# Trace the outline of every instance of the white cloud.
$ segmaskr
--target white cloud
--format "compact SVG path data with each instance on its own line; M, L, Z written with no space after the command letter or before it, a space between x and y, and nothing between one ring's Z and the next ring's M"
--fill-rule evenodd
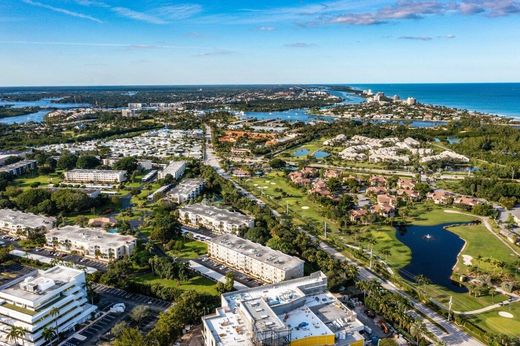
M33 6L42 8L47 9L52 11L70 16L88 20L93 21L99 23L104 23L101 20L92 16L77 12L72 11L62 8L56 7L39 2L30 0L21 0L25 3Z

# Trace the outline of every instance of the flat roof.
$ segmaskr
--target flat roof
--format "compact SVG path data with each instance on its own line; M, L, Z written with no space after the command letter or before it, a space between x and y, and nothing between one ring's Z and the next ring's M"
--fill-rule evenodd
M46 270L36 270L20 278L18 278L8 283L1 288L0 289L0 297L16 300L24 300L34 302L54 293L55 289L56 290L78 276L83 275L84 271L63 266L56 266ZM34 292L23 289L19 284L23 282L43 285L44 289L39 292Z
M52 237L58 237L65 238L73 242L110 247L119 247L135 241L135 237L128 235L122 235L115 233L110 233L98 228L85 228L75 225L73 226L67 226L50 230L46 235L47 238Z
M194 213L204 217L213 218L219 219L231 223L243 223L248 222L254 219L238 212L234 212L224 209L213 206L206 205L201 203L194 204L188 205L179 209L182 211Z
M210 242L211 242L235 251L241 254L255 259L259 261L282 270L287 270L303 264L305 262L298 258L270 248L237 236L232 234L224 234L211 239Z
M108 170L90 169L75 169L71 170L64 173L90 173L97 174L117 174L126 173L126 171L124 170Z
M14 169L21 168L31 164L37 163L37 161L35 160L21 160L21 161L0 167L0 172L13 170Z
M11 223L15 225L22 225L23 227L38 228L40 227L51 228L56 220L54 217L48 217L40 215L33 214L11 209L0 209L0 222L7 222Z
M168 194L169 195L173 195L177 194L186 195L197 189L200 185L204 183L205 182L201 179L194 178L190 179L186 179L181 182L171 190Z

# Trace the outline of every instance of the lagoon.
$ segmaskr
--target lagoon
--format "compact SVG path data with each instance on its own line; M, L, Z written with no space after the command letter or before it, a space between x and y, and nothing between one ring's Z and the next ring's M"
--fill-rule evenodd
M444 228L447 226L455 224L451 223L449 224L441 224L426 226L420 226L414 225L408 226L402 230L397 230L397 239L410 248L412 253L412 257L410 263L399 270L400 275L409 280L413 280L416 275L423 275L429 279L431 283L444 287L453 291L462 293L467 292L466 288L455 283L450 279L459 254L464 247L465 241L457 235ZM465 223L454 223L456 224L463 224Z

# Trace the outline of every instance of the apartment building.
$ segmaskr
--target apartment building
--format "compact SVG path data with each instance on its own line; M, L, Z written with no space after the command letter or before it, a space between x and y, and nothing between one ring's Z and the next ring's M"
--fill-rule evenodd
M166 197L168 200L180 204L192 200L198 196L202 191L204 187L204 181L201 179L185 179L168 193Z
M0 173L8 173L14 176L18 176L26 173L36 169L37 167L37 161L35 160L23 160L18 162L1 167L0 168Z
M46 235L47 247L57 249L61 251L68 252L74 251L84 256L101 260L108 261L122 258L126 255L131 255L136 245L136 238L128 235L122 235L115 233L111 233L99 228L83 228L79 226L67 226L50 230Z
M208 252L209 256L218 261L237 270L267 283L275 283L295 278L302 277L304 272L304 261L296 257L290 256L283 253L239 237L232 234L225 234L212 239L208 243Z
M7 232L12 235L21 236L27 236L29 232L40 231L45 231L54 227L56 220L54 217L49 217L27 213L21 211L9 209L0 209L0 230Z
M162 171L158 172L158 177L159 179L163 179L169 174L175 179L177 180L181 178L184 173L186 166L186 162L184 161L171 161Z
M85 275L84 271L62 266L56 266L46 270L37 270L9 282L0 287L0 344L12 345L12 341L6 338L12 326L22 327L26 332L24 336L18 339L19 343L28 346L40 346L48 343L42 335L45 328L55 328L56 332L61 333L71 330L77 325L87 321L98 307L88 304ZM57 309L58 313L53 312Z
M126 171L120 170L107 170L85 169L73 169L75 170L68 171L64 173L66 182L87 183L113 184L117 184L126 181Z
M356 313L345 306L327 290L327 277L321 272L315 272L309 276L273 284L226 293L221 296L221 307L216 309L216 314L202 317L204 346L216 346L239 345L245 346L262 345L274 345L313 346L336 345L343 346L348 345L363 346L364 339L360 332L366 328L357 318Z
M252 228L254 225L254 219L246 215L236 212L234 212L212 206L196 203L179 209L179 219L181 223L192 226L197 227L201 226L214 231L220 234L227 233L237 233L240 229L247 228Z

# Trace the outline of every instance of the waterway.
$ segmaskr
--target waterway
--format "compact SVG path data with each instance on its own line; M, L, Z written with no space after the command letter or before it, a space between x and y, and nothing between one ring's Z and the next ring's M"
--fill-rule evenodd
M0 107L5 106L10 106L13 108L36 107L42 108L36 112L24 115L2 118L0 119L0 123L7 124L34 122L42 122L47 114L51 112L54 109L68 109L82 107L88 107L90 104L80 103L60 103L52 102L60 99L58 98L43 98L36 101L20 101L0 100Z
M429 279L432 283L449 289L455 292L467 292L466 288L452 281L451 276L459 254L464 246L465 241L457 235L443 228L449 225L453 225L453 223L448 224L440 224L428 226L408 226L402 230L397 230L397 239L410 248L412 253L412 257L410 263L398 271L403 277L411 280L418 275L423 275Z

